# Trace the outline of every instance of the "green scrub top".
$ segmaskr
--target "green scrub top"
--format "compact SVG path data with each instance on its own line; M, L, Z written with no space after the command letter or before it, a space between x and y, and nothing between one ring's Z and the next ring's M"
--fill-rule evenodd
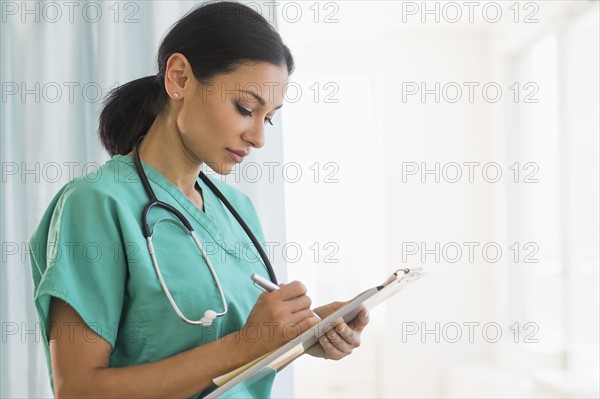
M171 306L157 278L141 227L142 209L148 201L148 197L138 177L132 157L118 155L94 172L71 181L55 196L29 241L31 251L35 303L44 334L44 345L51 384L52 374L48 343L49 307L51 296L64 300L75 310L89 327L111 345L110 367L122 367L161 360L242 329L260 292L250 279L252 272L268 278L266 267L243 229L215 194L198 178L198 183L203 193L205 212L201 211L174 185L147 163L143 166L157 198L175 207L189 220L212 263L220 280L228 306L227 314L215 319L212 326L190 325L181 320ZM153 242L162 275L178 306L188 319L199 320L209 308L221 313L223 308L216 284L202 255L185 229L172 214L161 208L154 207L147 216L151 228L158 222L154 228ZM215 178L211 178L256 235L260 243L265 243L261 225L251 201L246 195ZM275 373L271 373L259 381L236 390L235 397L269 397ZM258 340L257 334L242 339ZM60 331L62 337L68 336L69 331ZM211 389L199 393L197 397L207 394Z

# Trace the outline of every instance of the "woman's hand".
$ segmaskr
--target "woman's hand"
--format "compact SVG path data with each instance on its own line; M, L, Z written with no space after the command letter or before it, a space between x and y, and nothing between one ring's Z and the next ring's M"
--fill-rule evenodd
M335 327L331 329L319 339L318 343L309 349L307 353L316 357L321 357L325 359L339 360L352 353L353 349L360 347L361 333L369 321L368 311L364 307L357 316L349 323L342 322ZM314 312L322 318L326 317L330 314L347 304L349 302L334 302L315 309Z
M300 281L294 281L288 284L279 284L280 289L269 293L262 293L258 298L244 326L240 332L242 340L246 341L249 350L257 356L264 354L295 338L320 321L311 309L311 299L306 295L307 289Z

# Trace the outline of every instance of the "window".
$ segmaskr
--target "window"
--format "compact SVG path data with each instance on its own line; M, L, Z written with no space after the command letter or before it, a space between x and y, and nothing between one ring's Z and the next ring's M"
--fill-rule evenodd
M599 159L599 104L598 16L595 10L578 18L564 30L542 37L514 61L514 81L519 83L520 94L514 108L513 158L519 163L514 165L519 172L519 181L511 192L512 237L519 247L521 258L514 262L512 270L513 316L522 329L529 321L539 327L540 344L534 347L535 352L557 354L558 366L573 370L598 369L599 303Z

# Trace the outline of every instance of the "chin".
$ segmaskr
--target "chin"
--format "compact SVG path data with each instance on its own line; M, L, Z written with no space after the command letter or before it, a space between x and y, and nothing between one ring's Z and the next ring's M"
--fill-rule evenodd
M226 163L207 163L207 166L211 169L216 173L220 175L227 175L231 173L234 169L235 168L235 164L224 162Z

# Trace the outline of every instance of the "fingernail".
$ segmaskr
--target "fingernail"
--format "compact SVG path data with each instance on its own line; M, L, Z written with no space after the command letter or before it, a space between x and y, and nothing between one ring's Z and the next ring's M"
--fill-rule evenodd
M340 326L336 327L337 332L339 333L343 333L345 329L345 327L341 327Z
M364 316L364 319L368 319L369 317L369 312L367 311Z
M328 341L329 343L329 339L325 336L323 339L323 342L327 343Z

